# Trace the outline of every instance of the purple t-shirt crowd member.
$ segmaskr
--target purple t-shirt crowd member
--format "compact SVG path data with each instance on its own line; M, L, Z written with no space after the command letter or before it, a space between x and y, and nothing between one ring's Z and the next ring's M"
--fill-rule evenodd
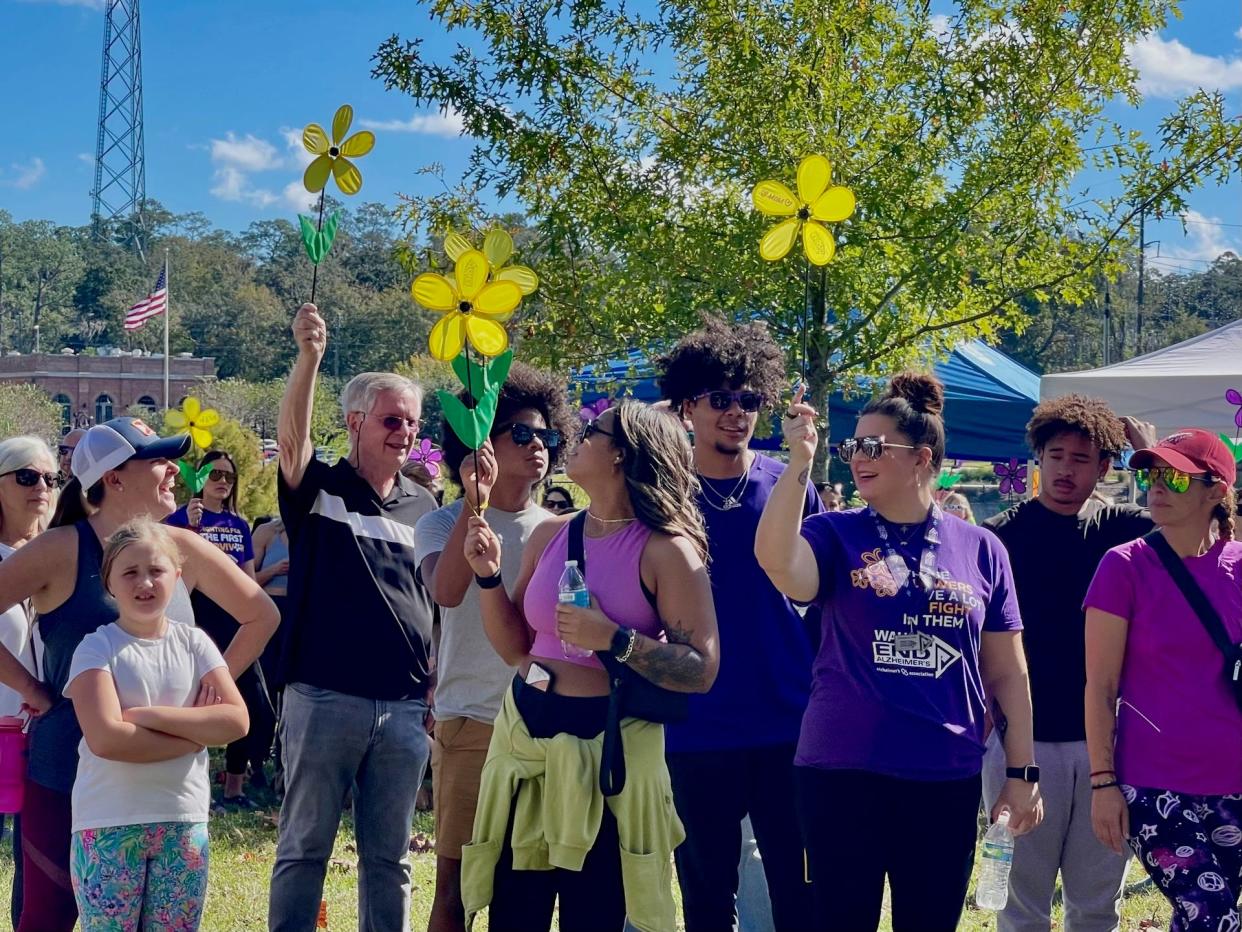
M201 537L214 545L241 566L254 558L253 542L249 527L245 520L237 515L226 511L214 512L204 508L202 515L200 526L196 528L190 528L187 510L188 506L182 506L166 519L166 523L173 526L195 530Z
M811 699L802 726L795 764L819 768L861 770L912 780L966 779L981 772L984 743L985 698L980 668L981 632L1016 632L1022 627L1007 553L991 533L960 520L942 517L937 523L939 543L935 550L935 579L928 588L898 583L877 523L883 524L894 554L918 578L932 518L903 543L899 528L863 509L812 516L803 523L802 532L815 553L821 583L816 602L822 609L822 642L814 664Z
M1242 792L1242 714L1225 680L1223 656L1151 546L1141 538L1110 550L1101 561L1085 600L1085 606L1127 619L1128 627L1119 688L1115 765L1118 781L1133 786L1196 795L1228 795ZM1221 618L1234 643L1242 642L1242 542L1218 541L1205 554L1184 560L1187 568Z

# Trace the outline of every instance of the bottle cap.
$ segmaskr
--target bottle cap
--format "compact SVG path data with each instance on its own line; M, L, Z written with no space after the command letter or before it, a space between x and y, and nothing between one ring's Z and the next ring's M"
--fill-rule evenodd
M997 818L997 823L1003 825L1008 825L1011 813L1009 809L1006 808L1001 810Z
M565 567L574 567L576 568L578 564L576 560L566 560L564 564Z

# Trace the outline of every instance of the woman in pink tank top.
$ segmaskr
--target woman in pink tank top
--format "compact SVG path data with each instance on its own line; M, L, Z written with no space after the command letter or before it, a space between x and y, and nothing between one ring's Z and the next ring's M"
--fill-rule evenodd
M695 502L696 485L688 440L673 418L638 402L625 402L584 426L567 463L567 474L591 497L582 536L590 608L558 603L558 584L569 556L570 516L552 518L534 531L525 548L523 568L511 601L500 581L501 543L482 517L472 518L464 552L477 577L486 634L501 657L518 669L510 701L533 740L569 735L585 742L598 741L608 709L609 677L596 655L607 652L656 685L679 692L707 692L719 667L716 622L706 564L706 533ZM580 869L514 870L509 837L495 869L489 912L489 929L549 929L554 899L560 897L560 929L622 929L626 916L625 899L646 893L623 889L616 820L606 806L602 825ZM505 751L494 738L480 793L481 808L489 797L487 782L493 757ZM558 792L550 774L542 778L545 798ZM661 752L656 777L668 781ZM629 771L628 781L652 776ZM476 818L476 836L485 817Z

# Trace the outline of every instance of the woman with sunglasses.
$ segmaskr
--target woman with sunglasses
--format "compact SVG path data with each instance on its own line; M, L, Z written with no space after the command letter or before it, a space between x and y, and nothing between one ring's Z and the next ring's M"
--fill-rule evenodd
M223 552L247 575L256 580L254 545L249 524L237 511L238 473L234 459L224 450L212 450L203 457L199 467L212 467L199 495L192 498L166 519L166 524L191 530ZM247 707L250 728L247 734L227 745L225 753L225 779L221 802L225 810L254 810L259 807L243 792L248 764L255 776L254 782L261 785L267 781L263 768L269 755L275 727L275 716L257 662L237 677L237 685ZM225 649L238 631L237 622L203 593L194 593L192 599L197 623L221 650Z
M686 434L670 417L640 403L623 402L582 427L566 472L588 495L592 504L580 518L549 518L530 536L513 589L503 575L505 546L485 516L472 517L463 550L477 581L487 635L499 656L518 671L505 695L487 757L471 843L463 849L462 898L468 916L489 905L489 928L497 932L549 929L558 896L561 930L620 930L626 923L644 932L663 932L675 926L670 853L685 835L672 803L661 725L631 717L620 722L626 782L618 795L603 797L599 776L610 700L610 678L597 655L606 652L654 685L680 692L706 692L714 680L718 664L716 622L704 559L707 543L702 517L693 503L697 492ZM558 587L570 550L570 534L581 532L590 608L560 602Z
M1184 428L1130 458L1157 532L1110 550L1101 561L1086 597L1086 729L1091 768L1093 828L1101 842L1120 854L1128 845L1172 905L1174 931L1237 929L1242 870L1242 697L1232 679L1237 654L1227 660L1161 558L1179 561L1222 624L1230 644L1242 644L1242 544L1233 540L1236 468L1233 454L1214 433Z
M952 931L958 924L974 861L984 745L985 702L1006 725L1004 743L1009 777L991 816L1009 809L1011 830L1021 835L1043 819L1033 749L1031 703L1016 599L1005 549L988 531L945 517L932 498L945 450L942 385L930 376L907 373L893 378L886 394L866 405L854 432L838 449L868 507L801 518L802 503L818 436L814 423L817 412L796 396L783 424L791 463L778 482L759 524L755 553L776 587L794 600L814 603L822 610L822 637L796 759L796 786L814 905L814 929L874 929L879 923L885 876L890 883L893 930ZM885 835L889 828L902 832L897 844Z
M549 486L544 494L543 507L554 515L564 515L576 510L570 492L566 488L559 486Z

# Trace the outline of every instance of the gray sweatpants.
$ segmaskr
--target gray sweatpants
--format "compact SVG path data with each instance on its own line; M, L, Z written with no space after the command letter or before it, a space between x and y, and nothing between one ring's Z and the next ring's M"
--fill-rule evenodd
M997 932L1048 932L1051 926L1051 911L1057 876L1060 871L1064 898L1066 932L1112 932L1119 928L1119 906L1128 858L1112 853L1096 839L1091 822L1090 765L1085 742L1035 742L1035 759L1040 768L1040 786L1045 815L1040 827L1016 840L1007 907L998 915ZM997 733L990 738L983 771L984 800L990 812L1004 784L1005 758Z

